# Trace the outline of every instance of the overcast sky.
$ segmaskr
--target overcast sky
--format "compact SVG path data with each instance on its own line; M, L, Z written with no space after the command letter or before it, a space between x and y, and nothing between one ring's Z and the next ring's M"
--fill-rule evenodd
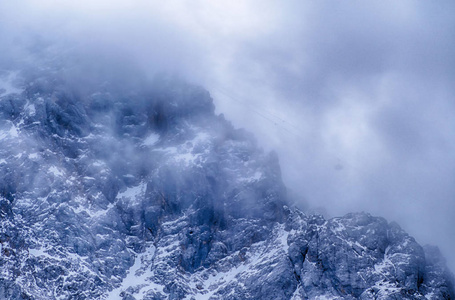
M244 127L255 133L262 147L279 153L285 183L298 199L312 207L323 207L330 216L342 215L351 211L365 211L396 221L422 244L431 243L439 246L455 272L455 1L234 1L223 0L163 1L148 0L72 1L30 0L26 1L3 1L0 5L0 65L5 66L32 61L30 53L65 49L90 56L97 61L110 57L140 65L150 76L158 71L175 73L192 82L203 85L211 92L219 113L223 113L238 127Z

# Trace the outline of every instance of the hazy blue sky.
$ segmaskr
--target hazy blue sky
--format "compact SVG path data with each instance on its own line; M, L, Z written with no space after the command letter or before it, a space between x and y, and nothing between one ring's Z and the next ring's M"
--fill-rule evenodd
M85 55L97 62L107 57L138 64L150 75L158 71L175 72L188 80L205 86L212 93L219 113L223 113L236 125L254 132L263 148L275 150L279 154L285 182L301 201L307 201L311 207L324 207L331 216L362 210L396 221L420 242L438 244L455 271L455 2L451 1L215 1L204 0L186 1L133 0L129 1L63 1L37 0L0 3L0 64L27 63L35 59L30 53L71 51Z

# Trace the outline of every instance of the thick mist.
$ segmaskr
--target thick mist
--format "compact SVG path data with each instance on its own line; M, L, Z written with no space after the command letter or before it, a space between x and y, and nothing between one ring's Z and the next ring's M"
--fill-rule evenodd
M449 1L427 2L406 1L342 2L330 1L313 2L291 1L278 3L271 1L145 1L83 1L73 2L31 0L0 4L0 93L20 90L20 82L10 72L25 68L45 70L48 63L63 63L70 58L79 66L64 73L82 88L88 86L93 75L127 79L138 66L149 78L158 72L171 73L208 88L214 99L218 113L222 113L238 127L244 127L254 133L263 147L278 152L285 182L299 205L325 211L330 216L341 215L351 211L365 211L396 221L422 244L437 244L448 259L451 269L455 271L455 220L455 50L455 5Z

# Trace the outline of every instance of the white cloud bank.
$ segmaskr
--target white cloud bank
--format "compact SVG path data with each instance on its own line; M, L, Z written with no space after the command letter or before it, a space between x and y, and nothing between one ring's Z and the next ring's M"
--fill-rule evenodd
M455 271L455 154L455 25L454 4L450 1L419 2L415 1L352 1L348 2L330 1L156 1L152 0L114 1L30 1L5 2L0 3L0 66L14 68L15 64L32 63L39 53L59 53L64 50L89 56L92 62L101 60L135 63L150 75L158 71L176 72L188 80L204 85L212 92L219 112L225 113L235 124L253 131L266 148L276 150L280 156L285 183L312 206L323 206L333 216L360 209L397 221L421 242L439 245Z

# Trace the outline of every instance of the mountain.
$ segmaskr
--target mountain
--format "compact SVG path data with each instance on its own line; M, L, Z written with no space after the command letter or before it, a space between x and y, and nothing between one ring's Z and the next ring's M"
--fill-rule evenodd
M436 247L422 247L396 224L365 213L354 213L326 220L321 215L308 215L289 203L281 177L278 159L274 153L263 153L250 133L235 128L221 115L216 115L210 94L202 88L168 76L162 76L150 81L132 76L123 76L121 80L91 80L88 73L70 77L66 72L43 68L37 72L18 73L16 81L23 89L15 91L9 83L0 96L0 299L314 299L455 299L453 277Z

